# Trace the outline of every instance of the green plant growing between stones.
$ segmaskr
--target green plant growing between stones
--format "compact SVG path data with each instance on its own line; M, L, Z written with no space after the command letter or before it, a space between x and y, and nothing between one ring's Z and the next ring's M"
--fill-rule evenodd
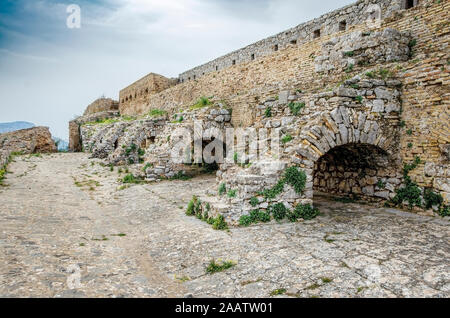
M288 105L289 108L291 112L294 116L298 116L301 111L305 106L305 103L301 102L302 103L298 102L294 103L295 102L290 102Z
M282 143L285 144L289 142L293 139L291 135L290 134L286 134L288 135L283 136L281 140Z
M284 219L287 215L289 211L283 203L278 203L272 206L269 206L269 210L270 212L273 216L276 221L280 221Z
M286 183L292 186L297 194L303 193L305 187L306 181L306 174L302 171L295 167L288 167L285 171L283 176L273 188L264 190L259 194L263 195L266 200L270 200L276 198L284 190L284 186Z
M348 52L344 52L344 56L349 57L353 57L354 55L354 51L346 51Z
M167 115L167 111L162 110L158 109L152 109L148 114L149 117L162 117Z
M348 73L352 72L354 68L354 64L349 64L347 68L345 70L346 73Z
M212 225L213 229L218 230L227 230L228 228L228 224L227 224L223 215L218 215L217 217L212 219Z
M196 103L189 108L190 110L194 110L203 108L208 106L212 104L212 103L208 98L203 96L204 97L200 97Z
M252 207L256 207L259 203L259 202L258 198L254 197L253 196L250 200L250 204Z
M363 97L359 95L355 97L356 101L361 104L363 100Z
M208 274L212 274L224 271L231 268L236 265L235 263L231 261L227 261L220 263L216 263L216 261L215 260L211 260L206 269L206 273Z
M287 291L286 289L282 288L280 289L276 289L270 292L270 296L284 295Z
M381 180L378 180L377 184L375 185L380 189L385 189L386 185L386 183Z
M218 192L220 196L221 195L222 195L226 193L226 185L225 183L221 183L219 186Z
M265 117L268 118L272 117L272 106L271 108L270 106L266 108L264 114Z
M231 198L236 198L237 192L237 190L233 189L231 190L229 190L227 194L228 197Z
M423 197L425 202L425 208L428 209L433 208L431 207L436 206L441 207L442 203L443 203L443 199L442 195L438 194L434 192L430 189L426 189L425 188Z

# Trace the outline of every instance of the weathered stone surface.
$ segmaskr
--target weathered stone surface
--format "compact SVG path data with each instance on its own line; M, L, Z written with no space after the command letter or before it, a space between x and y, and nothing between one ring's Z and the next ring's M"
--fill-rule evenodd
M215 186L214 177L198 178L188 181L164 181L148 185L136 185L119 191L118 172L102 166L98 160L89 160L87 154L47 154L40 158L17 157L9 168L13 173L8 175L9 187L0 188L0 247L4 252L0 254L0 297L184 297L270 297L270 293L277 289L285 289L290 292L281 297L449 297L448 283L449 235L449 221L355 203L347 204L317 198L316 202L322 213L318 218L308 222L259 224L246 228L232 228L229 232L213 230L210 225L195 218L186 216L183 209L194 194L203 194L205 190ZM220 273L206 275L206 268L211 259L236 262L236 266ZM83 183L91 179L101 184L92 190L87 186L76 187L75 182ZM48 175L59 176L48 183Z
M51 135L48 127L32 127L34 128L25 129L7 133L0 134L0 149L6 150L10 152L20 152L26 154L37 153L41 153L56 152L57 150L56 145Z

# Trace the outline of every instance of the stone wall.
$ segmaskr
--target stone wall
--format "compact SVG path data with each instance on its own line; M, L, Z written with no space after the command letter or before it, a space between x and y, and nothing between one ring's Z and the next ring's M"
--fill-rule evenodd
M84 125L82 139L87 151L92 150L94 156L102 156L114 163L127 163L123 156L132 144L144 150L142 166L146 167L145 176L149 181L172 176L178 171L188 170L188 166L178 165L170 160L169 153L174 144L173 136L177 127L194 128L194 120L201 118L209 125L221 128L227 127L260 129L264 128L290 138L282 144L280 153L268 153L265 157L238 164L221 164L217 173L217 185L224 184L227 190L235 190L235 196L217 195L217 189L212 189L208 196L200 200L209 206L212 215L222 214L233 224L253 207L249 201L253 196L259 198L257 208L265 210L274 202L280 202L289 207L313 202L314 191L324 191L341 195L358 195L375 200L392 198L396 190L404 186L402 166L420 158L420 164L410 172L411 179L423 188L432 188L444 197L446 204L450 203L449 166L449 68L448 37L450 33L448 21L449 1L436 2L423 0L417 7L404 11L396 11L402 3L395 1L383 13L384 20L378 26L348 23L345 30L337 33L321 32L321 36L313 40L279 47L277 52L200 76L144 98L129 107L121 107L121 115L143 115L154 109L167 111L158 130L154 129L155 120L145 116L134 123L118 122L108 127ZM306 174L305 188L302 193L294 193L288 184L273 201L262 198L260 192L277 184L286 168L296 166ZM212 97L213 105L197 110L190 107L202 96ZM357 4L363 8L368 5L369 0Z
M402 8L402 0L393 0L372 1L362 0L353 4L331 12L313 20L302 24L273 36L262 40L218 58L212 61L187 71L179 75L180 82L198 79L206 74L218 71L231 66L252 61L260 57L268 55L290 46L296 47L319 37L334 34L338 32L347 30L350 26L362 24L377 15L375 4L379 5L381 18L385 18L390 16L396 11Z
M86 116L102 112L113 111L118 111L119 107L119 103L109 98L103 98L103 97L96 100L87 107L83 115L84 116Z
M5 150L11 152L20 152L24 154L39 153L43 153L56 152L57 150L55 143L53 140L48 127L35 127L33 128L25 129L7 133L0 134L0 149Z
M163 76L154 73L150 73L127 87L121 90L119 94L120 110L122 114L130 113L130 109L132 109L141 104L145 102L148 97L154 94L165 90L170 87L175 85L179 81L176 79L169 79ZM123 110L127 109L127 111Z
M92 123L106 120L107 119L116 118L120 116L118 110L113 110L111 111L104 111L87 115L81 116L69 122L69 151L78 152L83 150L82 145L82 140L80 132L80 126L87 123Z

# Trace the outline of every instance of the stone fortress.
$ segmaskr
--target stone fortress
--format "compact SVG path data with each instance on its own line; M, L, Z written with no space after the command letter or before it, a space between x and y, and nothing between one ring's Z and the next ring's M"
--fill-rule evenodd
M266 128L269 132L264 141L270 143L273 130L279 132L282 138L280 156L274 156L269 150L263 160L249 157L246 150L240 149L225 155L235 157L237 163L221 163L216 167L217 189L212 189L207 197L197 199L200 209L211 216L222 215L228 223L233 224L254 209L267 210L276 203L292 209L299 205L313 204L314 193L322 192L407 207L421 213L448 209L450 198L449 68L449 23L450 1L422 0L361 0L355 3L211 61L181 74L177 80L151 73L120 91L118 102L102 98L90 105L84 115L69 123L71 150L91 152L93 157L105 159L111 165L126 165L135 176L150 181L197 173L210 166L203 164L180 164L172 161L170 154L176 142L175 131L182 127L194 132L194 121L202 119L203 131L212 132L229 128ZM194 137L202 140L203 147L216 139L225 139L211 133ZM293 166L297 168L296 180L290 183L286 171ZM234 140L222 140L231 144Z

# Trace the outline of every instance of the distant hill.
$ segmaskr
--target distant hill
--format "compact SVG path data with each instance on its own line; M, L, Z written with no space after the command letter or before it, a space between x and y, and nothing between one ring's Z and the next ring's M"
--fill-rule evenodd
M17 122L0 123L0 134L3 133L19 130L24 129L35 127L35 124L29 122L19 121L15 121Z

